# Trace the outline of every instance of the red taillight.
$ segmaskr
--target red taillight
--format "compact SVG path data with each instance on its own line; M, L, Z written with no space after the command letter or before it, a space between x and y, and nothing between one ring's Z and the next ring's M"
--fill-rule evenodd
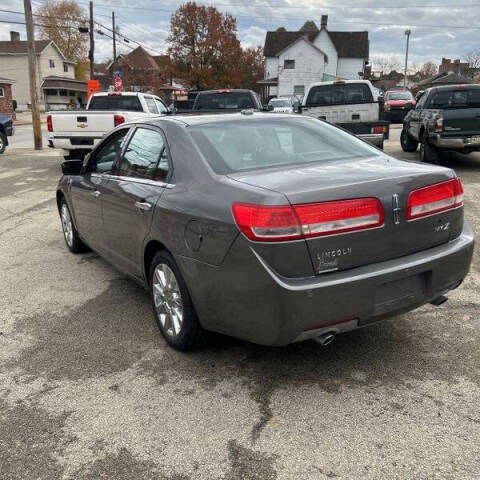
M47 128L48 132L53 132L53 128L52 117L51 115L47 115Z
M435 132L442 132L443 130L443 115L439 114L435 117L434 128Z
M115 127L125 122L126 121L124 116L122 115L115 114L114 117L114 125Z
M282 241L344 233L383 226L384 216L383 209L378 199L374 198L359 199L327 202L289 206L266 206L238 203L234 204L232 208L235 220L239 228L249 239L257 241Z
M380 126L376 126L372 127L372 133L377 134L381 134L386 132L386 127Z
M411 220L430 215L458 207L463 205L463 188L460 179L456 178L448 181L436 184L415 190L410 193L408 198L406 216L407 220Z

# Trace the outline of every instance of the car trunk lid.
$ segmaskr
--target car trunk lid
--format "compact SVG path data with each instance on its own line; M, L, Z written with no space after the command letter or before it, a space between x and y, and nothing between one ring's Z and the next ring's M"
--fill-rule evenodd
M381 227L345 233L308 238L305 241L316 274L351 268L395 258L410 254L442 244L459 235L463 224L463 209L459 208L410 221L406 221L406 210L409 193L413 190L454 178L454 173L448 169L429 165L403 162L384 156L377 156L368 158L344 161L333 161L307 166L268 169L230 174L229 176L237 181L283 193L291 204L298 205L363 198L378 198L384 211L384 223Z

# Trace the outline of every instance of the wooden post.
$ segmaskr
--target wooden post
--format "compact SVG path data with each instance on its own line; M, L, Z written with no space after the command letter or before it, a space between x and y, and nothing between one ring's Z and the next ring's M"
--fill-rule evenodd
M113 65L115 65L116 59L116 31L115 16L115 12L112 12L112 26L113 36L112 34L113 40Z
M40 117L39 102L37 87L37 73L36 58L33 20L32 9L30 0L24 0L25 20L26 24L28 56L30 92L32 115L32 120L34 139L34 146L35 150L40 150L43 148L42 141L42 137Z
M93 79L94 75L94 30L93 7L93 2L91 1L89 2L90 24L89 30L90 42L90 49L89 53L90 67L90 79Z

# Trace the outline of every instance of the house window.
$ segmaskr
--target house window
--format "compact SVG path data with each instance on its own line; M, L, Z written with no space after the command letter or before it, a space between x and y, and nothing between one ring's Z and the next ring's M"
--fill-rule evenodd
M45 91L46 95L51 96L56 96L58 95L58 91L55 89L46 89Z
M68 73L69 70L68 65L69 64L64 63L63 66L64 72L67 73Z
M49 67L51 68L55 68L55 61L51 59L49 61Z
M305 86L303 85L295 85L294 88L294 95L304 95L305 91Z
M0 87L0 98L5 97L5 92L4 87Z
M284 69L294 69L295 67L295 60L284 60Z

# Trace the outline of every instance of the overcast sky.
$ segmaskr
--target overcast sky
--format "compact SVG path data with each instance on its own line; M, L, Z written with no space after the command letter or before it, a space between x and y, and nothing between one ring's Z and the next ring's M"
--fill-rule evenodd
M328 14L328 26L331 31L368 30L370 40L370 59L373 64L376 56L393 55L403 57L405 52L405 28L412 29L410 57L412 62L421 63L431 60L439 64L442 57L462 58L469 52L480 49L480 0L376 0L347 0L341 3L337 0L323 0L319 2L310 0L219 0L215 3L200 1L196 3L214 5L220 10L236 16L239 36L243 46L263 45L266 31L283 26L288 30L298 30L306 20L314 20L319 26L321 14ZM95 20L111 28L111 11L115 9L120 32L150 49L153 54L166 53L170 15L182 2L171 0L102 0L94 3ZM96 34L96 59L101 60L112 57L111 41ZM23 25L0 23L0 40L7 40L11 29L20 31L24 40L25 30ZM1 0L0 9L23 11L23 0ZM0 20L22 21L21 15L0 12ZM120 48L120 52L131 51L125 43ZM85 0L79 0L86 11L89 3ZM32 1L34 8L41 5L42 1Z

